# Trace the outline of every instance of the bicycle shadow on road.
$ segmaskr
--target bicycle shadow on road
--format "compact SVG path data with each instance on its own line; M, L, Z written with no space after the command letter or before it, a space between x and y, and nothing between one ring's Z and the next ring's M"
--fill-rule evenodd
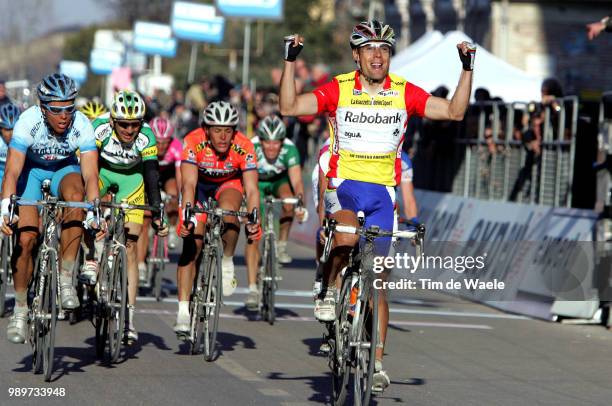
M319 357L327 357L327 355L321 352L320 353L320 348L322 341L322 335L321 337L315 338L310 338L302 340L302 341L308 348L309 355Z
M243 316L250 322L255 321L259 321L264 322L259 311L253 311L249 310L244 306L234 309L233 312L234 314ZM275 307L275 314L277 320L285 318L299 317L299 314L287 308Z
M307 400L321 404L331 404L331 373L328 372L321 376L296 376L294 377L286 376L281 372L271 372L266 379L284 381L302 381L312 389L313 393Z
M249 337L223 332L217 332L217 358L224 352L232 352L237 346L241 344L241 347L245 349L256 349L256 343ZM179 347L175 354L180 355L187 355L191 356L191 343L187 341L179 343Z
M95 348L56 347L54 353L54 359L53 372L51 382L55 382L65 375L69 375L76 372L86 372L84 368L97 362ZM31 373L33 358L31 353L20 361L24 367L12 370L15 372L24 372Z
M138 341L130 345L122 345L122 351L123 361L118 362L121 363L128 359L133 358L138 358L136 355L145 347L152 345L158 350L170 351L172 348L167 346L164 339L162 337L152 334L144 332L140 332Z

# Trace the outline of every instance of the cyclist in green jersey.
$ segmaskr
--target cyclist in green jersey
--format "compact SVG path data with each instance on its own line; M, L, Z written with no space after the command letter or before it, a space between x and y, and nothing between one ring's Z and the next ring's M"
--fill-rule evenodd
M266 216L263 212L265 197L271 195L278 198L287 198L297 196L303 196L304 191L298 150L294 144L286 138L286 127L282 120L276 115L266 116L259 124L255 136L252 140L257 156L259 182L261 217ZM245 304L248 309L256 309L259 301L259 293L257 287L257 272L260 255L258 242L247 243L245 256L248 274L249 292ZM293 259L285 252L289 233L294 214L294 205L283 205L280 220L280 232L277 250L278 261L282 263L289 263ZM300 222L306 221L308 213L305 208L295 208L295 215Z
M159 174L156 139L150 127L144 121L145 105L141 96L137 92L121 91L115 94L110 113L97 118L93 123L100 160L99 186L101 196L105 195L112 184L120 186L116 197L118 201L126 200L128 204L145 205L145 190L149 205L159 207L161 200L159 185ZM127 342L137 341L138 337L134 324L134 314L138 283L138 270L136 254L136 242L142 230L144 212L139 209L126 212L125 228L127 237L128 305L128 327L126 331ZM92 285L96 283L97 275L97 262L91 257L86 262L81 275L85 282ZM153 214L153 225L159 236L166 236L169 228L162 222L161 213Z

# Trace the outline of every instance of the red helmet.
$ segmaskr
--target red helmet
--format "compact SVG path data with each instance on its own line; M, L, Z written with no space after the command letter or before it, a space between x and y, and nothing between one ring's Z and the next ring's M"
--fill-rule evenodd
M174 128L169 120L161 117L155 117L149 124L157 140L166 140L172 138L174 132Z

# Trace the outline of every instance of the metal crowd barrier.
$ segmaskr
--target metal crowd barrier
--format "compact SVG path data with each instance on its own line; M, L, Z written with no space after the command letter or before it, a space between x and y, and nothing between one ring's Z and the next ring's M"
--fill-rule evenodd
M471 111L477 114L466 120L477 120L476 134L473 133L469 124L460 132L462 136L456 139L456 172L451 189L454 194L488 200L515 201L523 203L540 204L557 207L571 207L571 191L578 117L578 97L572 96L556 99L557 108L547 107L543 109L542 141L540 147L540 154L530 152L523 141L524 134L529 128L529 107L534 104L522 103L485 102L471 106Z

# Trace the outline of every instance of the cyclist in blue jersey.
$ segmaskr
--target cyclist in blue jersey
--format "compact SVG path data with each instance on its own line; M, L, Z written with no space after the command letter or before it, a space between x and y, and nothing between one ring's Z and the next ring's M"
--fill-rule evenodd
M55 73L45 77L37 87L39 104L24 111L15 125L13 135L9 145L6 167L2 187L2 200L0 206L0 227L5 234L10 235L14 232L9 226L9 216L10 196L16 193L24 199L37 200L42 199L41 186L45 179L51 180L51 194L64 201L92 201L99 197L98 186L98 155L92 126L87 118L75 109L76 87L74 81L66 75ZM28 320L27 290L32 275L34 251L39 232L39 215L37 207L19 207L19 216L12 220L17 223L17 245L13 259L13 274L15 293L15 303L14 312L8 324L7 337L12 343L25 343ZM83 210L64 210L61 237L61 253L60 294L62 307L68 310L77 308L79 303L72 279L75 258L80 244L83 226L89 229L99 230L93 211L88 210L83 223ZM77 158L77 150L80 150L80 166Z
M0 131L1 135L0 142L0 185L3 178L8 150L8 146L12 137L13 129L16 122L20 114L20 109L15 105L11 103L7 103L0 106Z

